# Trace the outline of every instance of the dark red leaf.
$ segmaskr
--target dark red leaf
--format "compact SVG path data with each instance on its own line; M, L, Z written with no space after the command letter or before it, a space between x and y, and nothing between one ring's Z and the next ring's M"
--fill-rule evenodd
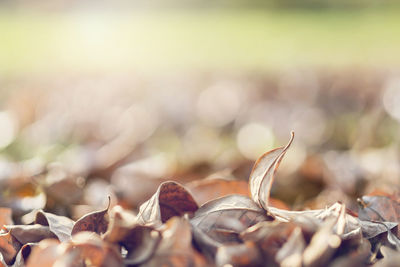
M175 182L169 181L170 182L165 182L160 185L156 193L146 202L141 205L140 210L138 216L138 222L142 224L150 224L159 225L165 222L174 216L181 216L187 213L191 214L195 212L198 208L197 204L190 193L180 184Z

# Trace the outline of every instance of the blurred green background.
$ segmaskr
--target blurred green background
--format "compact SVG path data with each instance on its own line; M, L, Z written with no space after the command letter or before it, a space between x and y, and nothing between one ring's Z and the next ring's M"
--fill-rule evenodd
M197 68L203 70L272 70L296 66L341 67L345 66L386 67L398 66L400 59L398 48L400 44L400 19L399 6L366 1L325 1L322 7L320 1L249 1L221 1L208 5L201 1L167 2L150 2L145 5L127 4L123 1L96 3L76 4L61 1L57 4L41 1L42 5L22 1L20 5L4 6L0 14L0 71L5 74L56 72L116 72L136 70L145 71Z

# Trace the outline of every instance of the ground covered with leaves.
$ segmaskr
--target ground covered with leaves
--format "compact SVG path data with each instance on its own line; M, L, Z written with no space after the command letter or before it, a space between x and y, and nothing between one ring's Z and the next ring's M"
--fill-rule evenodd
M223 81L206 76L191 80L199 89L171 92L173 88L190 84L187 80L164 78L162 86L171 88L155 94L125 88L133 86L149 88L161 86L139 78L133 84L118 76L97 84L95 80L81 79L74 90L57 90L53 92L28 89L6 94L6 111L0 112L0 123L7 126L0 137L1 154L0 163L0 266L369 266L396 266L400 257L400 232L398 225L400 218L398 146L396 109L392 102L400 83L388 73L332 76L305 71L270 77L226 77ZM26 84L47 87L51 86L30 79ZM63 87L71 81L59 80L50 85ZM253 161L254 146L263 150ZM259 133L265 137L269 148L266 152ZM274 91L270 88L280 87L293 89ZM2 86L17 86L11 80ZM108 84L116 90L100 89ZM364 88L362 94L354 88Z
M397 251L400 247L398 223L400 211L400 203L397 195L380 194L362 197L359 201L360 205L358 212L348 210L345 204L337 202L323 209L299 211L291 211L273 204L270 198L270 194L275 172L293 140L294 133L287 145L270 151L264 154L256 161L249 179L250 197L246 193L247 184L231 180L211 179L196 181L185 186L173 181L163 182L151 198L141 205L137 214L118 205L110 209L111 200L105 210L88 213L74 222L70 218L39 210L23 216L24 225L14 225L11 218L12 210L8 208L2 208L1 219L2 228L0 238L1 264L17 266L108 266L134 265L155 266L271 266L327 266L359 266L376 263L383 266L396 265L399 255Z

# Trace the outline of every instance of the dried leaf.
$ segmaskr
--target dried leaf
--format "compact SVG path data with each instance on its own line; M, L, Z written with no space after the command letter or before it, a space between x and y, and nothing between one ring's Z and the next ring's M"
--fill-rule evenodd
M190 222L185 218L174 217L166 222L165 227L162 232L162 239L153 257L143 265L147 267L170 266L207 266L205 259L194 250L192 246L192 236Z
M398 251L394 250L389 247L385 246L381 246L380 250L383 256L383 259L376 263L374 266L379 267L394 267L399 265L400 259L400 254Z
M21 243L13 236L12 236L10 232L6 232L8 233L0 233L0 252L3 256L4 260L7 264L11 264L16 256L21 246Z
M51 232L48 226L44 226L39 224L36 224L32 225L14 225L4 226L4 230L5 229L22 244L33 243L38 242L44 239L51 238L58 238L55 234Z
M386 229L387 235L387 241L393 246L400 248L400 231L399 227L395 228L394 234L392 231L393 228L390 222L396 223L396 227L400 221L400 203L395 195L391 196L383 196L375 195L373 196L364 196L360 199L358 199L359 207L359 219L362 221L368 221L373 222L374 227L371 230L371 224L363 224L370 226L368 230L364 227L363 234L370 236L375 236L381 232L382 228Z
M358 215L360 220L376 221L387 222L400 222L400 202L392 198L385 196L364 196L358 200L359 204L360 202Z
M73 236L71 245L65 251L64 260L72 267L84 262L87 267L87 265L91 266L116 267L123 265L121 254L120 254L116 247L103 241L96 233L91 233L86 231L84 232L80 232Z
M140 206L140 210L138 216L138 222L142 224L150 224L159 225L165 222L169 219L174 216L181 216L188 212L190 214L195 212L198 208L197 204L190 193L181 185L175 182L169 181L170 182L165 182L160 185L157 191L148 201L144 203Z
M275 258L278 263L282 266L291 266L295 267L298 266L302 266L302 255L306 245L302 232L300 227L296 227L292 232L286 243L282 247L277 253Z
M316 232L312 238L310 243L305 250L303 256L303 266L323 266L327 264L336 250L338 249L341 243L341 239L338 235L334 233L334 227L337 221L333 218L326 221L324 225Z
M217 266L239 266L237 267L244 266L264 266L263 258L261 253L259 249L256 244L248 240L246 243L240 244L225 245L218 248L215 261Z
M155 251L161 239L159 232L152 227L140 225L133 220L127 220L126 212L116 206L113 210L113 216L108 229L104 236L104 240L110 243L114 243L119 244L125 248L128 253L125 259L125 263L134 264L134 265L142 263L149 259Z
M383 233L388 231L388 229L393 229L399 224L392 222L387 222L381 223L369 221L364 221L360 220L359 223L361 226L362 232L364 237L368 239L370 239L375 237Z
M7 265L1 252L0 253L0 267L6 267L9 265Z
M266 153L261 156L255 163L249 178L250 189L253 200L265 210L268 210L268 206L270 194L270 192L274 178L274 175L281 161L292 142L294 137L294 133L292 131L290 140L288 144L284 147L277 148Z
M109 197L109 202L107 208L101 211L96 211L88 214L82 217L78 220L77 220L72 229L71 234L72 235L73 235L79 232L84 231L94 232L100 234L101 234L107 231L108 225L108 210L110 206L111 201Z
M334 267L344 267L365 266L370 265L369 263L369 259L371 255L371 246L369 242L364 239L360 239L360 240L354 249L346 247L345 251L343 255L343 256L338 255L338 257L334 260L332 262L329 266ZM339 250L341 249L340 247Z
M240 195L230 195L209 202L198 209L191 221L191 223L194 229L194 238L198 246L205 251L212 255L216 252L216 248L222 244L230 242L241 242L239 236L240 233L249 227L261 221L270 219L265 215L265 211L262 209L248 197Z
M15 263L14 263L13 267L24 267L27 262L29 256L31 252L33 247L36 246L36 243L28 243L24 245L23 245L19 251L16 257Z
M198 180L191 182L187 184L188 189L192 192L193 196L199 205L202 205L207 202L214 199L233 194L237 194L246 196L250 195L248 184L246 181L231 180L221 179L206 179L204 180Z
M293 222L285 223L280 222L276 221L265 221L258 223L241 233L241 238L246 241L252 241L256 243L262 252L264 256L264 260L266 261L266 265L273 266L277 265L275 259L278 252L285 243L292 232L296 227L296 226Z
M55 262L62 252L63 251L59 249L59 241L55 239L48 239L40 241L36 246L33 247L28 259L27 258L26 265L28 267L50 267L54 266Z
M12 215L12 210L10 208L6 208L0 207L0 228L4 226L2 225L11 225L13 224Z
M51 232L54 233L61 242L65 242L70 240L71 238L71 232L74 226L74 221L64 216L60 216L50 213L44 212L43 210L39 210L36 214L35 219L35 223L38 224L45 226L48 226Z

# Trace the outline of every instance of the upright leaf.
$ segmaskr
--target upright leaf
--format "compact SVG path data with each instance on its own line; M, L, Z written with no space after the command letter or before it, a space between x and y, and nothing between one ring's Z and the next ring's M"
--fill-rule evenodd
M268 208L268 204L270 195L270 192L274 178L274 175L281 161L292 142L294 137L294 132L292 132L290 140L286 146L274 149L262 155L256 162L253 167L252 171L250 175L249 182L251 195L254 201L261 207L265 210L269 209Z

